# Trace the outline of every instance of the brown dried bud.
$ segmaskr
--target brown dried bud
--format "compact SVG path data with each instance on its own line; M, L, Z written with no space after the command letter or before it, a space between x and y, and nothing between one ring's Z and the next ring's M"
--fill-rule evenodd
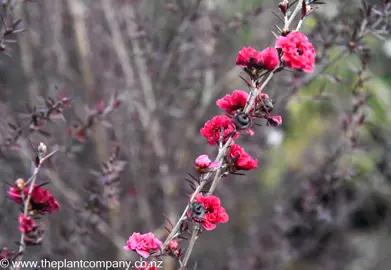
M288 9L289 1L287 0L283 0L283 1L279 3L279 8L280 10L283 14L285 16Z

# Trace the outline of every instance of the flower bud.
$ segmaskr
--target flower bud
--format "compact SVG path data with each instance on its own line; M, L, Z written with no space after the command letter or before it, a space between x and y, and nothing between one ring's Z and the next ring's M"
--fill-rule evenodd
M38 147L38 154L40 158L41 158L46 155L47 151L47 146L43 143L41 142L39 146Z
M177 241L175 240L171 240L169 244L169 246L170 250L174 251L177 250L177 249L179 245Z
M279 8L280 10L283 14L285 17L288 8L289 2L288 0L283 0L283 1L279 3Z
M25 182L24 179L20 178L15 181L15 186L16 186L18 190L23 190L25 186Z

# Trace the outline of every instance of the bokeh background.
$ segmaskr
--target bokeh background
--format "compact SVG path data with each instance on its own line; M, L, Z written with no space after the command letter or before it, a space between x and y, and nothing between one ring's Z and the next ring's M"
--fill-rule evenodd
M7 188L18 178L30 177L34 152L29 142L36 147L42 140L50 149L61 149L38 176L38 183L50 182L47 186L61 204L60 211L44 219L45 235L41 245L28 247L24 260L47 258L53 260L102 260L139 259L122 249L132 232L154 232L162 241L167 234L164 229L165 215L174 222L182 212L192 191L185 180L189 173L196 175L192 167L195 158L201 154L216 155L218 150L208 145L198 131L207 120L222 112L214 102L235 89L247 89L238 75L246 76L235 64L237 52L245 45L261 50L276 43L271 30L277 31L273 24L284 25L271 11L278 13L278 1L268 0L158 0L41 0L21 1L13 0L11 8L1 8L5 19L22 19L21 27L27 30L15 36L17 44L7 44L6 54L0 54L0 108L2 141L10 133L7 121L29 126L27 106L43 106L40 98L62 94L75 98L71 108L64 112L66 121L56 120L44 127L50 138L36 132L20 139L22 150L2 150L4 155L0 160L1 183L0 246L16 250L19 237L17 222L19 208L7 198ZM273 113L283 115L283 125L279 127L255 126L255 136L241 136L238 142L259 162L259 168L242 176L229 176L222 181L216 191L230 217L230 221L200 236L190 260L190 269L276 269L303 270L308 269L389 270L391 238L390 233L391 166L390 132L391 39L386 34L382 40L370 29L362 40L370 51L369 65L361 77L372 77L356 91L370 95L356 116L366 115L365 123L344 134L341 124L351 112L360 95L355 95L361 53L348 51L346 47L355 27L363 22L359 10L362 1L347 0L341 1L326 0L304 23L302 29L318 51L316 68L313 74L285 71L274 77L265 91L276 103ZM66 131L75 124L85 122L90 109L102 101L107 105L114 93L120 94L121 106L96 123L88 133L86 143L72 139ZM127 162L117 181L106 188L92 171L101 171L101 163L108 160L115 145L121 146L119 160ZM176 269L178 265L172 260L164 260L164 270ZM352 147L350 136L358 131L357 147ZM376 26L387 32L389 17ZM367 0L367 4L377 4L381 8L381 1Z

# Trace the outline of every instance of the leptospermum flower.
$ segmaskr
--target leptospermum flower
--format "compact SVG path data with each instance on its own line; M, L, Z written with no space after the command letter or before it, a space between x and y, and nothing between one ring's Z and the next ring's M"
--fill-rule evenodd
M201 206L203 210L202 215L198 218L194 217L190 211L188 212L188 216L192 216L194 221L200 222L205 229L209 231L215 229L217 223L224 223L228 222L229 218L228 214L227 214L225 209L221 206L221 202L219 198L213 195L205 196L198 194L195 199L195 203L196 203L198 207Z
M30 202L30 210L41 215L49 214L53 213L59 209L59 203L55 199L50 193L49 191L42 188L36 185L35 184L31 193ZM11 187L8 192L9 197L18 204L22 204L23 203L21 191L17 188ZM24 198L27 198L29 191L30 187L24 187L23 192Z
M242 147L236 144L232 144L229 149L227 155L227 159L231 162L229 162L231 166L232 166L234 170L250 170L258 167L258 160L254 159L247 153L245 151Z
M303 33L299 32L292 32L285 36L279 36L276 42L276 47L281 49L283 53L282 58L283 62L287 67L297 69L301 69L306 72L313 72L314 65L316 54L316 52L312 44L309 42L307 37Z
M150 232L145 234L135 233L132 234L127 241L127 245L123 248L126 250L131 250L135 251L141 256L144 258L148 258L150 256L150 252L153 251L158 251L162 247L162 243L159 239L155 238L154 234Z
M174 251L178 249L179 243L175 240L171 240L169 244L169 247L171 251Z
M272 70L276 68L278 66L279 62L279 57L278 52L275 48L269 47L261 51L259 56L260 58L260 62L261 62L263 67L268 70Z
M282 117L278 115L276 116L271 116L267 117L268 123L267 121L268 125L275 126L280 126L282 123Z
M12 252L6 248L3 248L0 253L0 260L2 261L6 260L10 260L13 256L13 252Z
M232 134L235 130L234 124L232 119L225 115L219 115L206 122L203 128L200 129L200 133L208 140L208 144L211 145L215 145L219 141L221 134L221 130L225 130L222 136L225 144L228 136ZM235 139L239 137L239 133L236 133L233 137Z
M251 69L251 68L264 69L271 70L277 67L279 63L279 56L277 50L274 48L269 47L260 52L250 47L243 47L239 52L236 61L237 66L245 67Z
M219 167L221 164L221 163L216 161L214 162L211 161L208 156L204 154L205 155L200 155L195 161L195 169L200 173L204 173L211 169Z
M246 67L250 65L252 63L258 63L258 61L260 61L258 53L256 50L250 47L246 48L247 47L243 47L239 52L236 60L236 64L239 66Z
M237 112L241 112L245 106L248 98L248 93L242 90L234 90L232 94L228 94L222 98L218 99L216 102L217 106L223 109L227 114L231 115Z
M21 213L18 219L20 226L19 224L19 229L20 231L25 233L32 232L36 226L34 219L33 219L30 217L25 217L23 213Z

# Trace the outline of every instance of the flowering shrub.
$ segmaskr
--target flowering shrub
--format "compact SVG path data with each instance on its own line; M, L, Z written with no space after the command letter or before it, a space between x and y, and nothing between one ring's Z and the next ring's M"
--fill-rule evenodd
M181 269L185 269L195 241L204 229L210 231L216 229L216 224L228 222L229 218L218 197L211 195L214 191L220 178L230 173L235 173L240 170L251 170L258 167L258 160L253 158L238 144L234 140L238 139L242 130L252 135L253 122L257 117L266 119L268 125L277 126L282 125L282 117L270 115L275 102L270 99L268 94L263 93L265 87L274 75L285 67L312 72L315 62L316 51L303 33L297 32L291 32L286 35L282 33L277 39L275 48L267 48L261 51L248 47L243 47L237 55L236 64L244 68L245 72L249 75L250 81L245 81L249 88L249 93L242 90L234 90L232 94L217 100L216 105L225 111L227 115L219 115L206 122L200 133L206 138L209 145L218 145L218 155L214 163L205 155L201 155L195 161L195 168L200 174L199 178L194 177L191 185L195 190L190 199L189 204L176 225L171 228L170 233L163 245L158 256L169 253L172 241L187 232L192 235L190 242L183 259L179 258L181 263ZM293 19L301 10L308 10L304 1L298 1L296 8L291 15ZM286 31L289 27L292 19L288 19L284 27ZM214 180L208 179L215 172ZM204 189L207 183L211 183L209 188ZM192 224L193 228L189 230L188 223ZM286 14L287 5L282 11Z

